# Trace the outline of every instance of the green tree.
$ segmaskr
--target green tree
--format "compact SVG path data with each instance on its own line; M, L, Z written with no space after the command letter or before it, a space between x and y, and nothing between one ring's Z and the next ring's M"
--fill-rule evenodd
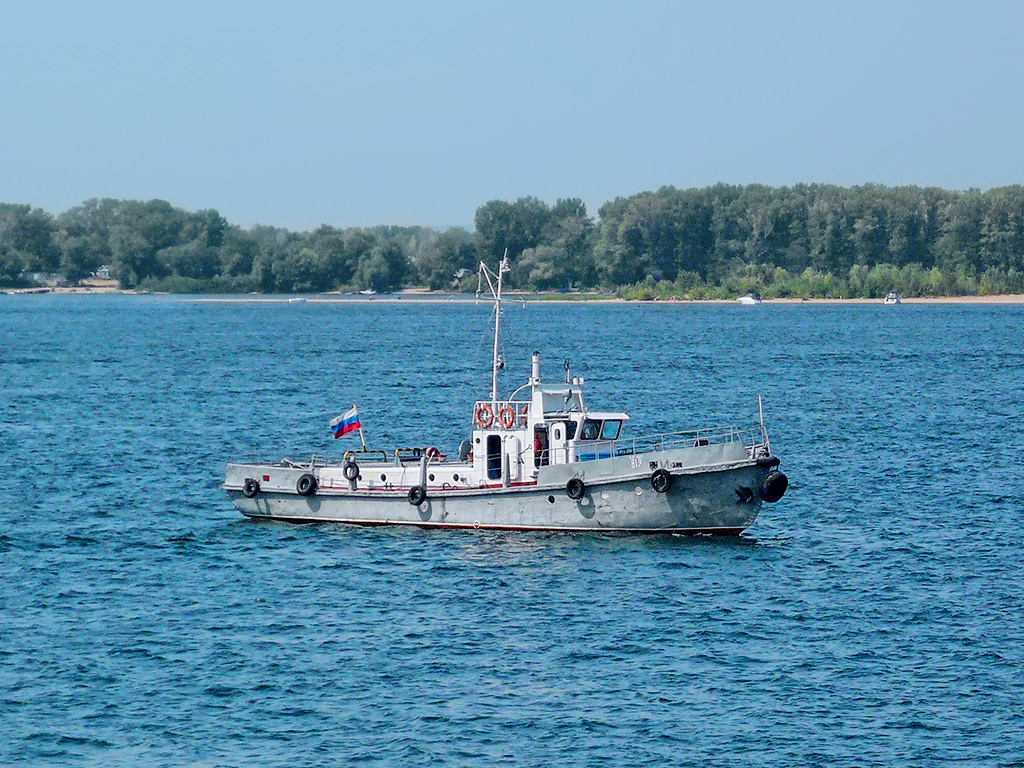
M30 272L56 272L59 267L60 252L54 240L56 226L52 217L44 210L26 205L0 203L0 258L5 264L4 270L6 275L17 265L15 279L22 270Z
M458 285L461 275L475 270L477 266L477 249L473 235L464 229L455 227L442 232L421 257L417 265L420 279L432 290L450 289Z
M60 239L60 271L68 282L76 283L94 273L109 254L97 237L85 235L74 237L64 235Z
M219 274L220 261L217 249L204 244L203 239L196 239L185 244L162 249L157 254L157 260L163 269L164 273L169 273L179 276L207 282Z
M302 248L297 250L291 249L278 257L273 266L275 281L275 290L281 292L310 293L328 290L331 286L331 277L324 259L315 251L309 248Z
M551 220L551 212L546 204L534 197L523 197L513 203L497 200L488 202L476 210L475 221L478 251L480 260L494 262L500 260L507 249L512 271L510 282L514 285L523 284L525 276L521 270L516 268L516 262L525 249L534 248L542 243L544 230Z
M21 277L24 270L24 256L20 251L12 248L0 248L0 286L7 287L17 287L24 284L24 279Z
M393 242L384 242L374 246L367 255L360 260L356 276L357 285L364 289L372 289L378 292L390 292L401 286L409 270L410 265L406 256L398 245Z
M551 209L548 223L541 234L541 244L523 251L519 266L524 275L523 282L536 289L569 289L574 285L585 283L592 286L596 280L596 271L592 256L593 223L587 215L585 204L580 199L560 199Z

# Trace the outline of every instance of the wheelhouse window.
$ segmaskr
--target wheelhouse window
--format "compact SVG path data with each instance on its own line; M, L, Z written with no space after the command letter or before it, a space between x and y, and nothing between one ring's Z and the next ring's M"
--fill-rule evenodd
M621 420L612 419L604 421L601 433L601 439L610 441L618 439L621 427Z
M601 422L597 420L587 419L584 420L580 436L580 440L597 440L601 433Z

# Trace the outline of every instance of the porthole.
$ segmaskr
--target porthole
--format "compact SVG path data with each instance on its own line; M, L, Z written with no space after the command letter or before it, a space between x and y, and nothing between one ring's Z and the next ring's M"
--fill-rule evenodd
M456 473L454 473L453 476L453 481L458 481L459 479L459 475Z
M552 504L555 502L555 498L553 495L549 495L548 498L549 503L553 503Z
M429 481L433 482L435 479L435 475L433 474L429 474L428 477Z
M386 481L386 475L382 473L380 476L380 480L382 481Z

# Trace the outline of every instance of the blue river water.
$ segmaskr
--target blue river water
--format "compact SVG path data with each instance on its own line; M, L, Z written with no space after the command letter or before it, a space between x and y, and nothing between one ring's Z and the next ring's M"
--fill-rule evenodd
M218 487L227 460L340 455L356 438L331 439L327 422L357 403L371 445L436 444L451 451L470 429L470 402L489 390L489 307L468 302L226 303L167 297L0 296L0 765L224 765L505 766L1024 765L1024 421L1024 308L1011 306L784 306L511 304L505 315L505 387L521 384L536 348L546 377L560 378L565 358L585 380L591 406L628 410L629 434L757 421L756 394L763 394L770 436L792 485L741 538L631 537L299 526L249 521L236 513Z

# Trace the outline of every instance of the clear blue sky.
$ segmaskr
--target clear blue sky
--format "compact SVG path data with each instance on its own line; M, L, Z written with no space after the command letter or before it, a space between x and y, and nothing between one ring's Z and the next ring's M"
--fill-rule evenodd
M215 207L233 223L287 226L406 224L471 226L476 207L492 199L581 197L593 215L604 201L664 185L703 186L717 181L785 185L800 182L911 184L983 189L1024 181L1024 2L558 2L292 2L3 2L0 27L0 201L30 203L56 214L91 197L161 198L188 209Z

